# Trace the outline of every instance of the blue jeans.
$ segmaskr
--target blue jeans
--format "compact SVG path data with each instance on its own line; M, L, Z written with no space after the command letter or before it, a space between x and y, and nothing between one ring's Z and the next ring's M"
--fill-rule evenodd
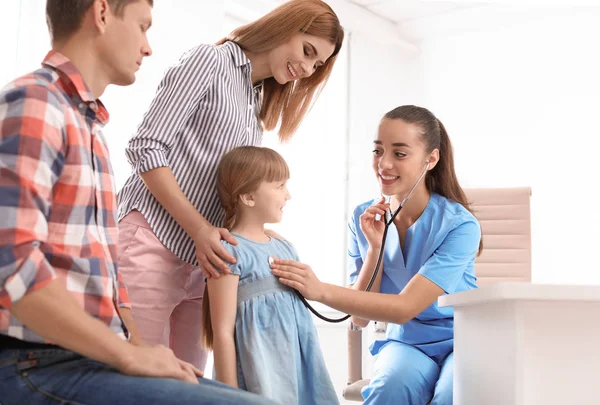
M66 350L58 349L19 350L7 349L0 349L0 405L68 404L73 405L167 404L196 405L219 404L226 405L235 404L254 405L263 404L276 405L268 400L253 394L238 390L212 380L200 379L200 384L196 385L173 379L165 378L135 377L124 375L109 366Z

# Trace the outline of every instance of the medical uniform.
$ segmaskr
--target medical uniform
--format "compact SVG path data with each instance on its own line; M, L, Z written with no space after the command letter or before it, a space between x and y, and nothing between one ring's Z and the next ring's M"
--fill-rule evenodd
M238 234L234 234L238 242L236 246L223 242L225 247L236 259L236 263L229 265L232 274L239 275L237 314L235 326L235 337L238 383L240 388L263 396L283 405L333 405L340 404L326 367L311 314L293 290L282 284L272 274L269 263L269 255L282 259L299 260L295 250L289 242L274 238L265 243L250 240Z
M439 308L436 301L413 319L403 325L388 324L385 339L374 342L369 350L377 357L371 382L362 392L366 404L409 404L424 405L431 401L432 405L452 405L453 353L453 308ZM394 224L390 225L386 242L382 270L381 293L399 294L414 275L419 274L439 286L448 294L476 288L476 278L474 272L474 261L478 251L481 235L480 226L476 218L461 205L433 192L424 212L407 230L403 248L400 244L399 235ZM369 244L360 227L359 216L376 201L364 202L356 208L349 222L349 284L355 283L366 256Z

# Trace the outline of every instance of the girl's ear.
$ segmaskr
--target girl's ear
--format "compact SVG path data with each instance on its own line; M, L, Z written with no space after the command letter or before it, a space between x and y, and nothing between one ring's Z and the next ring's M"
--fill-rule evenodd
M240 195L240 199L241 203L249 207L254 207L255 203L254 196L251 194L253 193L250 193L246 194Z

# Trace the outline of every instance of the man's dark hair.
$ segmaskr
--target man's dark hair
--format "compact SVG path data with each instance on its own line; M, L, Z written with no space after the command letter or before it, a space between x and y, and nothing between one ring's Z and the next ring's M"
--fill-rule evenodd
M95 1L93 0L47 0L46 7L46 18L51 38L53 42L61 41L67 38L79 29L83 20L85 14ZM144 0L107 0L108 4L115 15L121 17L126 6L132 3ZM145 0L152 6L153 6L153 0Z

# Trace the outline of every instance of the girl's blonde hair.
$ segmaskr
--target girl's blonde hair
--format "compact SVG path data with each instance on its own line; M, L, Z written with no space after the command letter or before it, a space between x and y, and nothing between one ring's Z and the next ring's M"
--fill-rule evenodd
M279 137L281 141L289 140L296 130L327 81L342 45L344 33L337 16L328 4L320 0L290 0L254 22L237 28L227 37L217 43L221 44L229 40L237 43L243 50L255 53L259 53L272 50L299 32L323 38L334 44L334 53L309 77L281 85L272 77L263 81L263 102L259 116L265 130L274 130L280 122Z
M217 169L217 188L220 200L225 212L225 227L231 230L238 218L238 207L240 203L240 196L257 190L262 182L268 182L283 181L289 179L289 167L281 155L275 151L266 147L244 146L233 149L222 157ZM210 314L210 307L208 289L206 286L203 297L202 316L203 328L202 343L205 348L212 349L214 336Z

